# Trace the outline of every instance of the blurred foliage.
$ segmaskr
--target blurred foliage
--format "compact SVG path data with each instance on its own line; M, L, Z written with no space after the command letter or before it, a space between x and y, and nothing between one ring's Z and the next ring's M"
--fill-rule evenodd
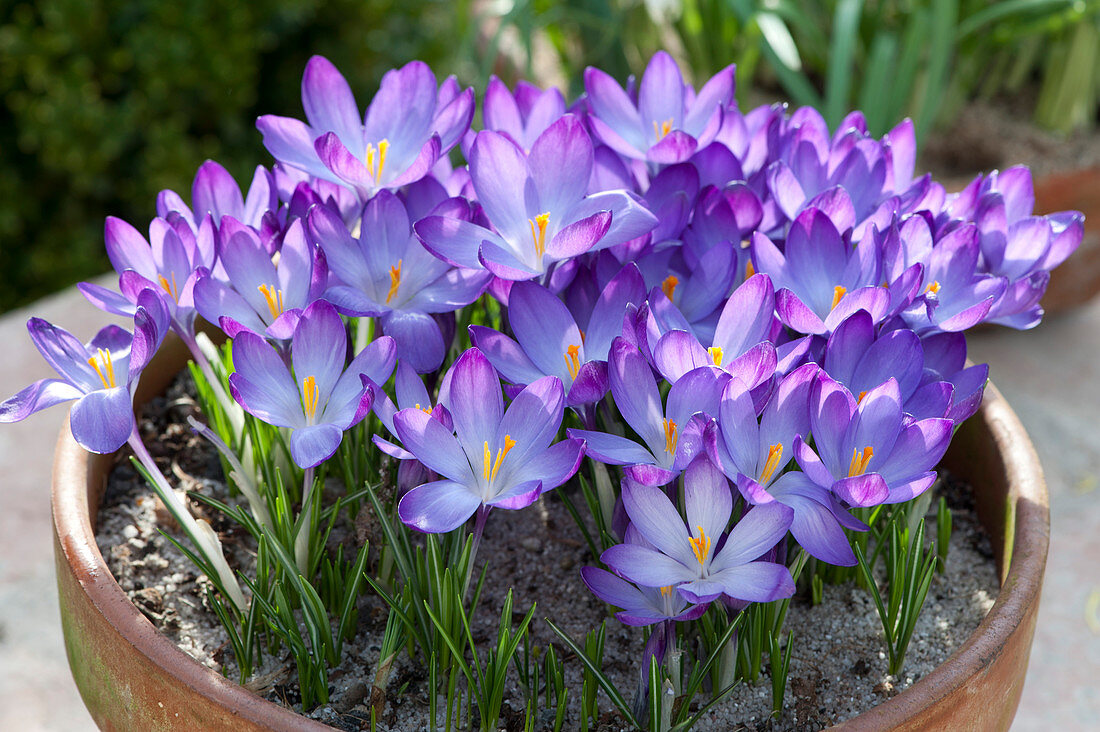
M281 0L159 2L155 0L38 0L0 5L0 311L16 307L78 280L110 270L103 248L102 230L105 215L118 215L144 230L154 213L155 195L163 188L173 188L189 200L192 177L204 158L215 158L246 184L256 164L271 162L253 122L263 112L301 117L300 77L310 55L324 53L345 73L363 106L386 70L416 57L471 78L477 68L454 57L475 46L466 3L437 0Z
M326 55L343 71L364 107L384 71L416 57L481 89L491 72L511 83L519 76L564 85L572 96L583 91L583 68L595 64L620 79L641 71L654 50L668 49L685 64L687 75L698 84L724 65L737 63L738 97L743 106L761 102L760 92L821 108L833 125L851 108L864 109L873 132L880 134L903 116L913 116L922 135L971 99L1017 93L1025 84L1040 87L1036 120L1060 131L1095 124L1100 77L1100 0L477 0L277 0L158 2L154 0L7 0L0 12L0 313L109 268L102 245L103 217L116 214L143 229L153 214L156 192L169 187L188 197L192 175L204 158L215 158L245 182L256 164L270 162L253 124L264 112L301 117L300 76L313 53Z

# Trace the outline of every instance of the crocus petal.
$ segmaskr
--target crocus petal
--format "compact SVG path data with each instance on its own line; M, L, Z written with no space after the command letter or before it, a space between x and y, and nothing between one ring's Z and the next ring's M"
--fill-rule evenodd
M331 424L319 424L300 428L293 431L290 437L290 445L291 455L296 464L302 468L314 467L332 456L338 448L342 438L343 430Z
M886 481L877 473L869 473L867 474L842 478L834 483L833 490L838 497L853 506L875 506L885 501L889 493Z
M526 385L542 377L546 373L532 362L522 347L514 340L494 329L483 326L470 325L469 332L472 344L486 356L504 379L514 384Z
M688 527L700 528L708 536L716 538L725 532L732 510L732 495L727 481L715 465L705 456L699 456L689 465L684 474L684 502Z
M640 546L628 544L621 544L610 547L600 556L602 562L620 575L641 585L652 587L674 586L697 577L688 566L655 550ZM698 565L693 556L689 559L693 564Z
M547 253L556 259L565 259L583 254L593 248L607 232L610 228L613 217L611 211L600 211L570 224L559 231L547 245Z
M94 391L82 397L75 402L70 412L70 426L73 436L80 445L91 452L104 454L113 452L124 445L134 430L133 406L128 389L120 386L116 388Z
M307 64L302 81L302 101L307 120L317 133L333 132L340 138L349 142L363 140L363 129L359 117L359 110L349 85L333 64L321 56L313 56Z
M474 485L474 476L468 459L452 433L438 421L421 410L414 408L407 408L398 412L393 419L395 429L404 446L432 471L463 484Z
M326 132L313 143L317 156L326 168L340 181L353 187L358 191L366 193L376 187L377 183L363 161L348 150L336 133Z
M263 144L276 160L281 163L295 167L307 173L335 183L341 182L318 158L314 145L314 138L308 126L301 120L273 115L265 115L258 118L256 124L263 137Z
M449 405L458 437L467 455L481 455L484 442L496 443L499 426L504 412L503 401L498 375L486 357L476 349L470 349L462 354L451 369L450 393Z
M42 379L28 386L13 396L0 403L0 422L6 423L19 421L36 412L62 402L80 398L84 394L81 390L65 381L57 379Z
M747 564L727 568L716 574L712 574L712 579L722 583L725 594L735 599L752 602L767 602L792 596L796 588L788 569L781 565L769 562L751 562Z
M569 436L585 441L587 446L586 451L589 456L602 463L616 465L629 465L650 463L654 462L654 456L643 446L622 436L606 433L570 428L566 431Z
M537 476L541 485L540 493L552 490L566 481L575 474L585 453L585 445L583 441L570 438L554 444L527 462L520 471L520 475Z
M395 340L400 358L409 364L419 373L427 373L435 370L441 365L447 349L438 324L429 314L414 312L394 312L384 315L381 320L383 332Z
M292 357L295 376L300 379L314 377L321 406L326 402L344 368L346 356L347 339L343 322L332 305L325 301L318 301L306 308L294 333L292 344Z
M599 402L610 388L607 363L603 361L588 361L581 366L567 394L567 405L571 407Z
M415 487L401 498L398 508L398 515L405 524L420 531L431 533L444 533L454 530L466 522L477 510L481 505L481 500L464 485L450 480L441 480Z
M712 561L712 572L718 572L756 559L775 546L788 530L793 520L793 510L777 502L754 507L745 514L732 529L725 544Z
M215 221L220 221L223 215L240 216L245 205L238 185L226 169L214 161L208 160L198 169L192 187L192 201L194 208L194 215L200 218L210 213Z
M663 490L627 479L622 483L622 502L632 524L648 542L661 552L690 567L698 563L688 541L689 533L676 508ZM708 495L697 496L702 500L717 497L705 489L715 487L708 484L699 488Z

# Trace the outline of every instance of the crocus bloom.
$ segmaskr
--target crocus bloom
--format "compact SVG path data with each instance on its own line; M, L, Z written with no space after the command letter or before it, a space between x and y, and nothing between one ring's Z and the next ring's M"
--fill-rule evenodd
M150 290L138 295L133 335L115 325L105 327L85 346L71 334L39 318L31 318L27 325L32 341L43 357L61 377L44 379L34 383L0 404L0 422L14 422L55 404L77 399L70 412L70 426L73 436L82 447L94 453L109 453L121 448L135 431L132 397L137 378L159 347L169 327L168 312L156 293Z
M514 94L508 90L505 84L494 75L489 79L482 106L484 129L495 131L505 135L525 151L529 151L540 134L566 112L566 104L560 90L554 87L544 90L522 80L517 83Z
M794 371L781 381L765 406L758 425L755 407L744 385L737 379L731 379L723 393L716 427L708 429L708 452L723 472L733 480L744 498L751 504L762 505L777 502L792 508L791 533L803 548L813 556L833 564L851 566L856 562L842 527L859 530L867 527L850 517L828 489L815 484L799 471L784 471L795 455L792 449L796 439L810 432L809 403L811 388L820 369L816 364L807 364Z
M663 407L657 383L648 364L635 346L620 337L613 342L609 362L610 390L622 417L643 440L644 445L622 436L587 430L568 429L568 435L586 440L588 455L603 463L628 466L625 472L636 480L653 485L665 485L677 476L703 448L702 432L706 423L701 414L716 414L720 394L729 375L717 369L706 367L693 370L673 384L668 394L667 406Z
M339 446L344 431L359 422L369 411L374 399L374 384L385 383L393 369L397 353L392 339L384 336L372 342L345 368L347 341L344 325L332 304L318 300L303 312L291 340L293 374L279 354L260 336L249 331L241 331L233 340L233 362L236 370L229 378L232 395L251 414L270 424L291 429L290 442L291 455L298 467L311 468L331 457Z
M402 201L389 191L380 191L364 207L359 238L353 237L337 213L324 206L313 207L309 215L309 234L324 251L331 277L324 297L346 315L378 317L383 332L396 340L399 357L423 374L439 367L449 346L432 314L451 312L476 300L493 276L483 269L455 268L430 254L412 232L409 217Z
M170 190L162 190L157 196L157 215L168 219L175 213L197 234L204 219L208 215L217 227L226 215L255 230L266 243L280 230L277 214L279 199L274 177L271 172L262 166L256 168L247 195L243 196L240 187L225 168L213 160L207 160L198 169L192 185L192 206L188 206L179 194Z
M593 567L585 567L580 570L582 579L588 588L603 601L621 609L615 613L615 617L625 624L633 626L645 626L668 620L685 621L698 619L709 606L705 603L690 603L672 586L657 588L636 585L606 571Z
M571 407L598 401L606 393L608 386L606 363L594 361L586 353L586 341L568 309L559 299L545 288L533 282L516 282L510 290L508 313L516 341L491 328L473 325L469 329L471 340L507 380L515 384L526 385L546 375L557 376L567 390L567 405Z
M473 112L473 90L460 91L453 77L437 88L435 76L426 64L417 60L386 73L361 123L359 108L344 77L324 57L314 56L308 64L302 82L302 98L308 125L296 119L267 115L256 120L267 148L281 163L294 166L319 178L352 187L364 202L381 188L397 189L426 175L442 154L450 150L468 128Z
M605 551L600 559L614 571L629 580L649 587L673 587L692 602L705 602L724 595L739 601L765 602L793 595L795 587L788 569L780 564L757 560L784 538L791 523L792 509L777 503L756 506L744 514L722 543L732 512L732 497L726 480L706 457L700 456L685 473L684 492L686 523L662 489L625 479L622 494L624 506L632 524L653 548L630 544L616 545Z
M276 263L256 233L248 227L239 228L221 249L219 259L229 278L225 283L206 270L200 270L195 287L195 300L198 311L209 322L216 323L232 338L244 329L280 340L290 339L303 309L321 296L327 280L327 270L323 258L307 240L302 220L295 220L287 231Z
M641 79L636 103L615 80L604 72L592 67L586 69L584 78L588 105L591 111L589 122L596 136L605 144L627 158L665 164L682 162L712 141L721 127L723 110L733 101L734 68L730 65L711 78L697 94L684 81L677 65L670 55L662 51L652 57Z
M752 240L753 262L756 269L769 275L776 286L776 310L784 323L798 332L808 334L825 334L830 332L853 312L862 309L871 313L876 323L885 317L891 303L890 290L879 286L880 258L869 237L864 238L854 249L841 235L831 219L819 208L807 208L792 222L783 253L765 236L757 231Z
M484 267L505 280L525 280L544 275L554 264L595 249L605 248L643 235L655 226L656 218L625 191L607 191L589 196L585 195L593 160L592 144L579 119L567 114L542 132L527 155L506 137L491 131L479 132L471 151L469 168L474 191L494 231L457 217L428 216L414 226L426 247L441 258L464 268Z
M585 449L582 440L569 439L550 445L559 428L564 410L564 391L559 379L550 376L537 380L519 393L505 411L499 379L490 362L476 349L468 349L452 366L449 396L455 433L421 409L403 409L394 416L394 427L406 450L443 479L417 486L402 497L397 510L403 523L428 533L448 532L458 527L482 508L522 509L575 474Z
M858 400L844 387L821 371L811 392L810 419L814 450L797 438L794 448L796 458L808 478L818 485L828 489L851 506L870 506L909 500L929 488L935 480L934 467L946 450L952 434L953 423L950 419L931 418L914 421L906 420L902 408L897 381L892 378L867 392Z
M130 223L110 216L105 222L104 235L108 257L119 276L120 294L93 283L81 283L77 286L88 300L105 311L131 317L136 309L139 296L145 289L152 289L162 298L176 330L185 338L192 338L195 318L194 290L199 268L212 266L215 258L214 241L209 221L205 221L204 232L197 237L187 225L175 225L163 218L154 218L150 225L148 242Z

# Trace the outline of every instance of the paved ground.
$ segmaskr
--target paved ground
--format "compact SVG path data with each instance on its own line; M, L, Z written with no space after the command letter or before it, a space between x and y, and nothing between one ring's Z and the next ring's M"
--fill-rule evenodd
M1023 334L999 329L971 338L971 357L991 362L993 377L1030 431L1045 467L1052 496L1052 541L1046 583L1028 679L1013 731L1096 729L1100 711L1100 473L1100 303L1049 319L1036 330ZM94 728L68 673L56 605L48 495L52 447L66 410L61 407L34 416L17 426L0 428L0 616L0 730L84 730ZM28 339L23 323L33 313L65 327L86 341L106 319L85 304L74 289L34 304L31 308L1 316L0 399L49 372Z

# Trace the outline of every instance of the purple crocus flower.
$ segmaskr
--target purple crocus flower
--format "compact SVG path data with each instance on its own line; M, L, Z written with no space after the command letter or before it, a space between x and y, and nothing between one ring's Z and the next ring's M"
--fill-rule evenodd
M318 301L305 309L294 330L291 342L292 373L282 357L261 336L249 331L239 332L233 342L233 360L235 371L229 378L232 395L250 413L267 423L292 430L290 437L291 456L299 467L312 468L332 456L339 446L344 431L356 424L369 412L374 398L374 384L383 384L389 377L397 357L393 339L384 336L372 342L345 369L347 341L344 325L334 307L325 301Z
M439 367L449 346L432 314L449 313L474 301L486 287L492 275L484 270L455 268L430 254L412 232L407 208L398 197L388 191L381 191L364 207L359 238L353 237L337 213L325 207L314 207L309 215L309 235L324 250L330 273L330 282L324 296L346 315L378 317L383 332L397 341L399 357L423 374Z
M119 274L120 294L93 283L79 283L78 288L89 301L105 311L130 317L135 313L139 297L146 289L151 289L159 295L170 315L173 326L186 341L193 337L195 316L194 291L199 268L212 266L215 256L212 228L207 218L198 237L185 225L175 225L163 218L155 218L151 223L149 241L129 223L114 217L108 217L105 222L104 235L107 253L112 265Z
M533 282L517 282L512 286L509 297L508 315L516 341L489 327L471 325L469 331L471 340L507 381L520 385L529 384L546 375L557 376L567 390L566 405L572 407L599 401L609 387L606 362L594 360L586 351L586 340L566 306L544 287Z
M406 450L443 479L417 486L404 495L398 504L398 516L409 526L428 533L447 532L459 527L476 512L495 508L519 509L528 505L545 492L557 487L576 472L584 451L584 442L572 438L550 445L559 428L564 410L564 389L556 377L546 376L525 387L505 410L498 375L483 354L475 348L464 352L451 369L449 399L455 433L421 409L403 409L394 416L394 427Z
M906 501L925 491L935 480L934 467L945 452L952 434L953 424L950 419L932 418L915 421L907 420L903 411L897 381L893 378L866 392L859 401L842 385L821 371L813 386L810 402L810 421L814 444L813 450L800 438L795 441L794 450L796 458L808 478L852 506L868 506Z
M188 206L179 194L171 190L162 190L157 196L157 215L164 218L179 216L197 235L206 216L210 216L215 225L220 225L223 218L227 216L256 231L267 245L281 229L277 216L279 202L275 179L271 172L262 166L257 166L247 194L243 195L237 183L224 167L212 160L206 160L198 170L192 184L192 206Z
M794 456L792 448L796 439L810 432L809 401L811 389L820 368L815 364L807 364L794 371L781 381L764 408L758 423L756 410L745 386L738 379L731 379L723 392L717 424L707 430L708 453L723 472L734 481L745 500L754 506L778 502L793 509L791 533L803 548L814 557L835 565L852 566L856 561L842 527L865 531L865 526L850 516L828 489L815 484L799 471L785 471Z
M793 595L795 586L787 567L771 562L757 560L783 539L791 524L792 510L778 503L756 506L744 514L722 542L732 514L732 496L724 476L704 455L689 465L684 482L685 522L663 489L624 479L622 494L624 506L632 524L653 548L632 544L622 544L611 547L601 555L601 561L618 574L633 582L650 587L675 587L687 600L706 603L723 595L740 601L766 602Z
M609 572L593 567L585 567L580 570L582 579L591 592L605 602L620 609L614 616L626 625L635 626L646 626L669 620L680 621L694 620L703 615L709 606L705 603L693 603L688 601L672 586L657 588L638 585L627 581Z
M909 327L921 334L934 330L953 332L966 330L983 321L988 315L994 303L1006 291L1008 280L979 272L979 232L973 224L965 224L950 231L935 243L929 256L922 285L924 291L903 314L903 319Z
M684 83L680 70L670 55L662 51L652 57L642 77L635 102L614 79L604 72L593 67L586 68L584 77L590 123L596 138L627 158L661 164L682 163L714 139L721 127L723 111L732 103L734 87L734 66L728 66L710 79L697 94L691 86Z
M65 330L38 318L32 318L26 323L32 341L43 357L62 378L41 379L0 404L0 422L14 422L55 404L75 399L70 412L70 427L75 440L88 451L109 454L124 445L135 431L132 396L139 375L158 349L169 327L169 313L155 291L148 290L138 295L132 334L115 325L105 327L86 345Z
M473 188L493 231L458 217L428 216L417 223L414 228L427 248L441 258L460 267L485 268L504 280L526 280L544 275L558 263L595 249L608 247L643 235L655 226L656 218L624 190L585 195L593 160L592 144L580 121L574 115L565 115L546 129L533 144L528 155L507 138L492 131L479 132L472 148L469 169Z
M473 118L473 89L460 90L453 77L438 87L435 76L427 65L417 60L386 73L361 123L357 104L346 80L327 59L314 55L306 67L302 83L302 99L308 124L296 119L267 115L256 120L267 148L277 160L322 179L349 186L365 201L381 188L396 189L426 176L439 158L457 143Z
M530 151L535 141L545 129L566 113L566 104L560 90L555 87L543 90L525 81L518 81L514 95L496 75L490 77L482 105L482 116L485 129L494 131L506 136L525 151ZM474 135L468 134L467 154Z
M644 444L619 435L587 430L568 429L568 435L586 440L588 454L600 463L629 466L624 471L635 480L652 485L665 485L677 476L703 448L703 432L706 422L702 415L715 415L721 391L730 375L717 369L705 367L691 371L673 384L668 394L667 405L663 407L657 383L647 362L634 345L619 336L612 344L609 363L609 377L611 393L622 417L639 436Z
M853 312L862 309L871 313L876 324L885 317L891 304L891 291L880 286L881 263L871 237L864 238L854 249L845 241L828 215L816 208L807 208L799 214L791 226L783 253L767 237L757 231L752 243L754 265L757 271L769 274L776 287L776 309L784 323L798 332L808 334L828 334Z
M228 281L220 281L208 270L200 270L195 287L195 300L198 311L209 322L216 323L233 339L242 331L247 330L284 341L291 337L303 309L320 297L327 281L327 269L321 252L307 241L302 220L295 220L288 229L276 263L256 233L248 227L239 227L220 250L219 259L228 277Z
M749 389L753 389L775 374L778 361L773 343L780 326L774 315L774 294L770 279L765 275L758 273L736 289L723 306L709 347L704 347L693 333L680 330L670 330L660 337L653 349L654 361L658 369L667 380L674 382L689 371L702 366L713 366L723 369L744 383Z

